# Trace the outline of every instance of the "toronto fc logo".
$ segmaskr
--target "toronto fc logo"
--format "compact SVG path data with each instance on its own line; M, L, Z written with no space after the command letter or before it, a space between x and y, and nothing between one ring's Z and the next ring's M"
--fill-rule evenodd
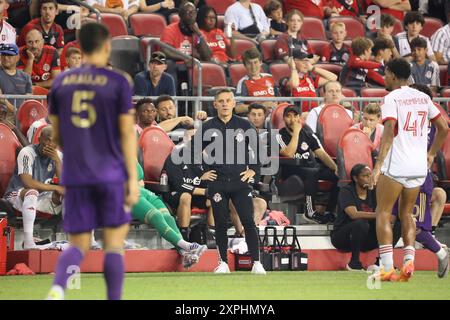
M219 202L223 199L222 198L220 194L218 193L216 193L213 198L214 202L218 203Z

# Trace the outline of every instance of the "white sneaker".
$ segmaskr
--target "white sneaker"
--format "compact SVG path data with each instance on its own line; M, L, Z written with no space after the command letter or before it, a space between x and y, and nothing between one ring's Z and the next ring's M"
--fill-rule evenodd
M230 270L228 264L225 262L221 261L219 265L214 269L214 273L221 274L230 273Z
M266 272L263 266L260 261L255 261L252 268L251 273L256 274L262 275L266 275Z

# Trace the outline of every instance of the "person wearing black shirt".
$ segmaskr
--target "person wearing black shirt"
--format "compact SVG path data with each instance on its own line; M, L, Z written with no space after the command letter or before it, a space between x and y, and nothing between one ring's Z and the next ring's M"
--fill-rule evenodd
M315 211L314 202L317 191L318 181L322 176L326 176L333 180L333 182L338 180L337 175L337 166L323 148L318 138L309 126L301 124L300 115L300 109L293 105L285 107L283 114L283 119L285 123L285 127L280 130L276 137L277 141L280 146L280 156L292 158L296 159L296 165L283 165L281 175L282 179L295 175L299 176L303 181L306 195L306 204L305 219L317 223L327 223L333 219L329 216L335 205L335 201L331 195L327 207L330 208L326 216ZM315 157L319 158L325 167L321 167L316 160Z
M266 274L259 258L259 239L253 217L252 184L257 180L260 173L260 165L258 154L258 136L255 128L246 120L233 114L233 110L236 105L233 93L230 89L225 88L218 91L215 96L214 105L218 115L204 123L197 131L191 145L191 155L194 159L194 163L203 162L204 170L214 170L217 176L216 181L209 181L206 193L211 202L216 230L216 243L219 249L221 260L214 273L229 273L227 254L228 243L227 236L227 218L229 214L229 199L233 202L245 231L245 236L249 251L253 261L252 274Z

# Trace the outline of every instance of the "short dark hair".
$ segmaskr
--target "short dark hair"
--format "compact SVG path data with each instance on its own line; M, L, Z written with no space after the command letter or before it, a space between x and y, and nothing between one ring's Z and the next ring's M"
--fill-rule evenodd
M144 105L145 104L153 104L153 100L150 98L143 98L139 100L138 100L135 107L137 112L138 110L139 112L140 107Z
M376 38L373 43L374 43L372 50L373 55L377 55L379 51L387 49L393 49L395 45L394 44L392 40L385 38Z
M369 168L368 165L359 163L353 166L350 172L350 175L351 183L355 184L356 183L353 177L356 177L360 175L362 171L366 168Z
M214 99L217 100L218 96L223 93L230 93L234 94L233 92L230 88L226 87L222 88L217 91L216 92L214 96Z
M43 4L48 3L52 3L54 4L56 8L58 8L58 4L56 0L41 0L39 3L39 12L41 9Z
M423 38L419 36L419 37L414 38L410 43L410 47L412 51L415 48L427 48L427 41Z
M413 84L411 84L410 87L422 92L426 94L431 98L429 99L433 99L433 94L430 88L427 85L415 83Z
M215 9L212 7L208 6L204 5L206 6L201 6L197 14L197 22L199 29L205 29L206 21L206 16L210 13L208 12L212 12L214 13L216 17L216 21L215 28L217 28L218 21L217 17L217 13Z
M163 94L165 95L160 95L156 100L154 104L157 109L158 107L161 102L168 101L170 100L171 101L174 103L175 103L174 99L169 95L167 95Z
M282 8L282 4L277 0L271 0L267 2L264 7L264 11L267 17L269 17L272 12L281 8Z
M253 110L263 110L265 114L266 111L266 108L262 105L258 103L251 103L248 108L248 113L249 113Z
M403 20L405 28L408 24L410 24L414 22L418 22L423 26L425 22L425 20L423 16L420 12L416 11L409 11L405 13L404 20Z
M79 33L79 41L82 52L87 54L91 54L99 50L104 44L104 43L110 39L110 35L109 31L106 26L96 22L90 22L81 26Z
M408 80L411 74L411 66L409 62L406 59L402 58L394 58L388 62L386 66L386 70L388 70L394 74L398 79L407 80Z
M370 39L363 37L358 37L352 40L351 47L352 51L355 56L359 56L363 54L364 54L364 52L372 47L373 47L373 43Z
M257 58L261 61L262 61L262 56L259 50L255 47L245 51L242 56L242 58L244 65L250 60Z
M383 13L381 16L380 21L381 27L389 27L395 25L395 21L396 21L394 17L393 16L389 14Z

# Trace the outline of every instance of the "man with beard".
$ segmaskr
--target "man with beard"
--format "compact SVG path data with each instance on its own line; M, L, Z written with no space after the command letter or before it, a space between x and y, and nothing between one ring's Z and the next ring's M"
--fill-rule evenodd
M141 96L158 96L164 94L172 96L176 96L175 83L173 78L169 73L164 72L167 68L166 60L166 56L164 53L157 51L152 54L149 64L148 71L143 71L137 74L134 79L135 85L135 94Z

